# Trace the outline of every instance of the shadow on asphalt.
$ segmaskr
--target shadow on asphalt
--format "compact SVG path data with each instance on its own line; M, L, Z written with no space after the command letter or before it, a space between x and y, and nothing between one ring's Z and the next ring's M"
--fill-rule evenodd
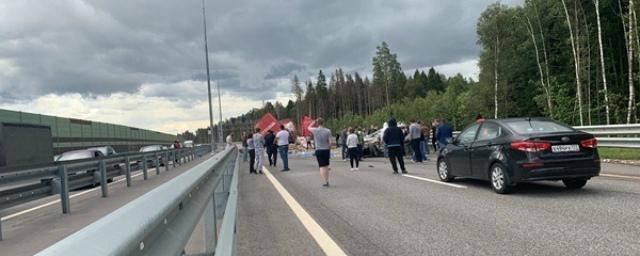
M543 196L547 197L551 195L555 197L560 196L573 196L578 195L582 196L599 194L599 190L590 189L588 183L583 189L567 189L560 181L556 182L550 181L541 181L539 182L529 182L519 183L512 191L509 195L516 196L520 195L527 196ZM456 178L454 183L480 189L484 189L489 192L494 193L488 181L477 180L465 178Z

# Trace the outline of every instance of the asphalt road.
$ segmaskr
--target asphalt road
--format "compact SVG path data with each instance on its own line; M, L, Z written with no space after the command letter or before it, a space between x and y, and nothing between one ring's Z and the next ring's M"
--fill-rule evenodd
M413 177L393 175L389 164L382 158L364 160L359 171L350 172L347 162L332 160L331 188L322 188L314 158L290 160L291 172L279 172L280 166L270 168L272 174L344 251L350 255L640 255L640 167L608 164L603 164L603 174L616 176L603 176L594 178L582 190L568 190L559 182L540 182L520 184L514 194L502 195L494 193L487 182L468 180L458 180L453 183L456 187L428 181L437 181L434 161L423 164L408 163L408 170ZM241 176L237 232L238 236L237 255L323 255L324 253L264 175L248 175L247 163L241 163L244 168Z

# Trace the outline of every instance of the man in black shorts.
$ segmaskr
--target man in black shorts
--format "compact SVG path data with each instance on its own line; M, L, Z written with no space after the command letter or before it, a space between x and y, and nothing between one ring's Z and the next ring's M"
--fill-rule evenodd
M313 135L315 143L315 153L318 163L321 177L325 183L322 185L325 187L329 187L330 156L330 152L331 144L330 139L332 135L331 130L324 127L324 121L322 118L318 118L317 120L310 125L308 129Z

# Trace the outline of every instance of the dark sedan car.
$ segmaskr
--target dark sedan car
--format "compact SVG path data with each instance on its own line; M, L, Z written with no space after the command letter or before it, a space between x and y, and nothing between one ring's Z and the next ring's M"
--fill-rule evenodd
M514 119L491 120L473 124L464 129L457 138L440 151L438 159L438 175L441 180L448 182L457 177L473 178L489 181L493 189L498 193L508 193L517 183L525 181L552 180L561 180L569 188L582 188L591 177L598 176L600 172L600 160L597 148L597 141L593 135L576 130L568 126L546 118L512 118Z

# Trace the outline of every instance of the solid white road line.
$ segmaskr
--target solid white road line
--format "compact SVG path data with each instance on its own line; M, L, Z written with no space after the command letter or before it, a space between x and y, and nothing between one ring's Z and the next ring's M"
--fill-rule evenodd
M326 255L336 256L347 255L339 246L324 230L280 183L269 171L267 168L263 167L263 170L267 178L272 184L282 197L303 225Z
M1 218L0 217L0 221L6 221L24 214L38 210L61 202L60 198L52 201L33 207L10 215L8 215ZM73 198L78 197L82 195L90 193L102 188L98 187L97 187L84 191L71 195L70 194L70 199ZM126 181L126 178L121 178L109 184L109 186L113 185L120 182ZM143 175L143 173L139 173L139 174L132 175L132 179L133 178Z
M613 174L602 174L601 172L600 176L607 177L620 178L629 179L633 179L640 180L640 177L636 176L617 175Z
M442 185L448 186L456 188L466 189L467 188L466 186L449 183L444 182L430 179L425 178L412 175L404 174L401 176L415 179L429 182Z

